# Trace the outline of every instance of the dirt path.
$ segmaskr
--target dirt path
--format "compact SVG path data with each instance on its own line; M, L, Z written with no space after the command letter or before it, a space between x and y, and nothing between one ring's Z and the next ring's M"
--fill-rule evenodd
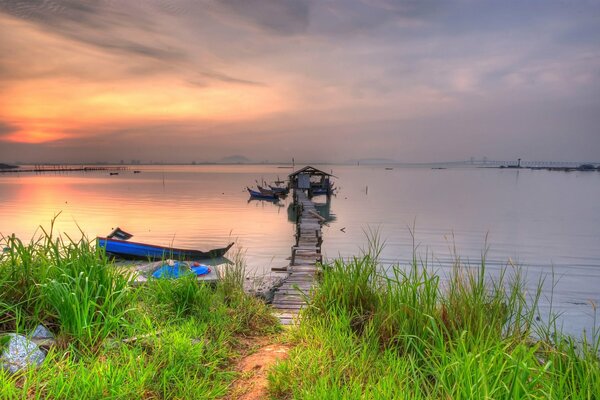
M279 360L283 360L287 358L290 347L282 344L272 343L272 338L268 337L247 338L247 344L251 354L247 355L238 362L237 369L240 374L240 376L233 384L229 395L224 398L227 400L260 400L268 398L267 385L268 387L267 375L269 368Z

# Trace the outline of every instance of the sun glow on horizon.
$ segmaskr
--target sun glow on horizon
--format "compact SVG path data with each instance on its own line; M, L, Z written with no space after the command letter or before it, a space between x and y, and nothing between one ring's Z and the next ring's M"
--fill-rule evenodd
M194 127L199 121L230 122L252 120L290 108L290 100L272 87L212 79L194 84L195 71L164 68L145 74L131 73L138 66L135 60L123 60L123 58L59 35L49 35L32 24L4 16L0 20L11 29L10 39L19 51L12 62L16 75L3 81L0 99L0 119L12 128L0 136L0 142L34 144L76 140L108 127L117 130L159 121L164 126L186 124Z
M81 82L66 82L53 80L31 83L24 83L11 88L7 96L11 101L4 105L0 117L8 121L13 121L18 130L0 139L5 141L27 143L51 142L76 136L75 132L82 132L86 129L109 124L125 124L153 120L172 122L207 120L216 121L235 121L255 119L263 115L280 111L286 107L285 103L275 92L263 87L246 87L240 88L230 84L205 88L192 87L170 79L164 79L159 81L125 82L117 87Z

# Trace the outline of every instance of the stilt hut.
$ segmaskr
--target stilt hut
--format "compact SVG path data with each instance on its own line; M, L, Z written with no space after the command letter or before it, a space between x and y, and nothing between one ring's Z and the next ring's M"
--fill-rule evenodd
M311 166L307 166L296 171L289 175L289 185L291 189L298 190L303 190L307 191L309 197L321 194L331 195L333 191L333 183L331 179L333 175L320 170Z

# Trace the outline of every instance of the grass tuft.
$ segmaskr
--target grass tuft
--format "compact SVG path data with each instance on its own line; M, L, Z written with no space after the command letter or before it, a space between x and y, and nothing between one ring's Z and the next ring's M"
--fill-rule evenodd
M271 394L277 398L327 399L340 398L595 398L600 391L600 338L596 333L591 340L581 343L554 332L547 337L560 338L552 341L531 339L534 332L549 332L551 327L537 326L535 318L542 281L535 297L527 301L523 293L522 277L507 268L492 279L486 271L485 260L476 268L461 265L458 259L450 276L443 280L428 268L427 263L414 256L411 265L404 267L397 265L384 269L377 261L378 252L370 249L361 257L334 261L324 267L319 286L314 290L308 307L304 310L299 328L289 333L289 340L296 345L288 360L276 366L269 375Z
M102 249L98 249L83 236L80 240L52 236L52 227L47 231L42 229L40 236L26 244L14 236L2 237L0 260L0 349L6 340L2 333L18 331L25 334L41 322L57 335L59 345L51 349L42 365L12 375L0 368L0 398L20 399L41 398L57 399L72 398L216 399L224 396L236 375L234 361L238 356L240 335L261 335L278 331L279 326L269 307L257 299L246 296L243 292L243 259L229 269L225 279L214 287L197 281L193 275L174 280L151 280L148 285L135 288L129 285L131 277L112 264Z

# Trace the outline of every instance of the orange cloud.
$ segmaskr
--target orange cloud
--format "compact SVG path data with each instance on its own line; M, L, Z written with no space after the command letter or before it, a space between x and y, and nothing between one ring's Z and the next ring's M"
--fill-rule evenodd
M2 140L10 142L35 144L38 143L50 142L58 140L64 138L66 135L62 133L58 132L39 131L27 129L7 135Z
M103 52L82 43L42 32L33 25L5 18L0 18L7 21L12 30L10 38L12 47L18 49L23 47L32 51L19 51L13 58L10 68L13 74L0 81L2 88L0 96L0 120L18 127L17 131L0 137L0 141L31 143L50 142L85 134L86 129L102 126L143 123L153 121L194 124L198 121L223 121L232 122L258 119L262 116L291 108L288 100L272 87L211 79L199 85L193 83L196 72L192 69L164 68L152 73L140 75L130 72L139 66L138 61L127 59Z
M265 87L255 86L238 87L234 84L222 84L209 87L197 87L183 83L176 79L166 77L162 79L128 82L117 82L112 84L62 80L25 81L15 84L4 93L5 99L12 99L4 105L0 114L2 119L20 127L20 131L4 136L3 140L15 142L38 143L68 138L72 131L85 131L85 127L115 123L139 122L152 120L177 121L211 120L236 121L247 120L283 110L287 105L277 94Z

